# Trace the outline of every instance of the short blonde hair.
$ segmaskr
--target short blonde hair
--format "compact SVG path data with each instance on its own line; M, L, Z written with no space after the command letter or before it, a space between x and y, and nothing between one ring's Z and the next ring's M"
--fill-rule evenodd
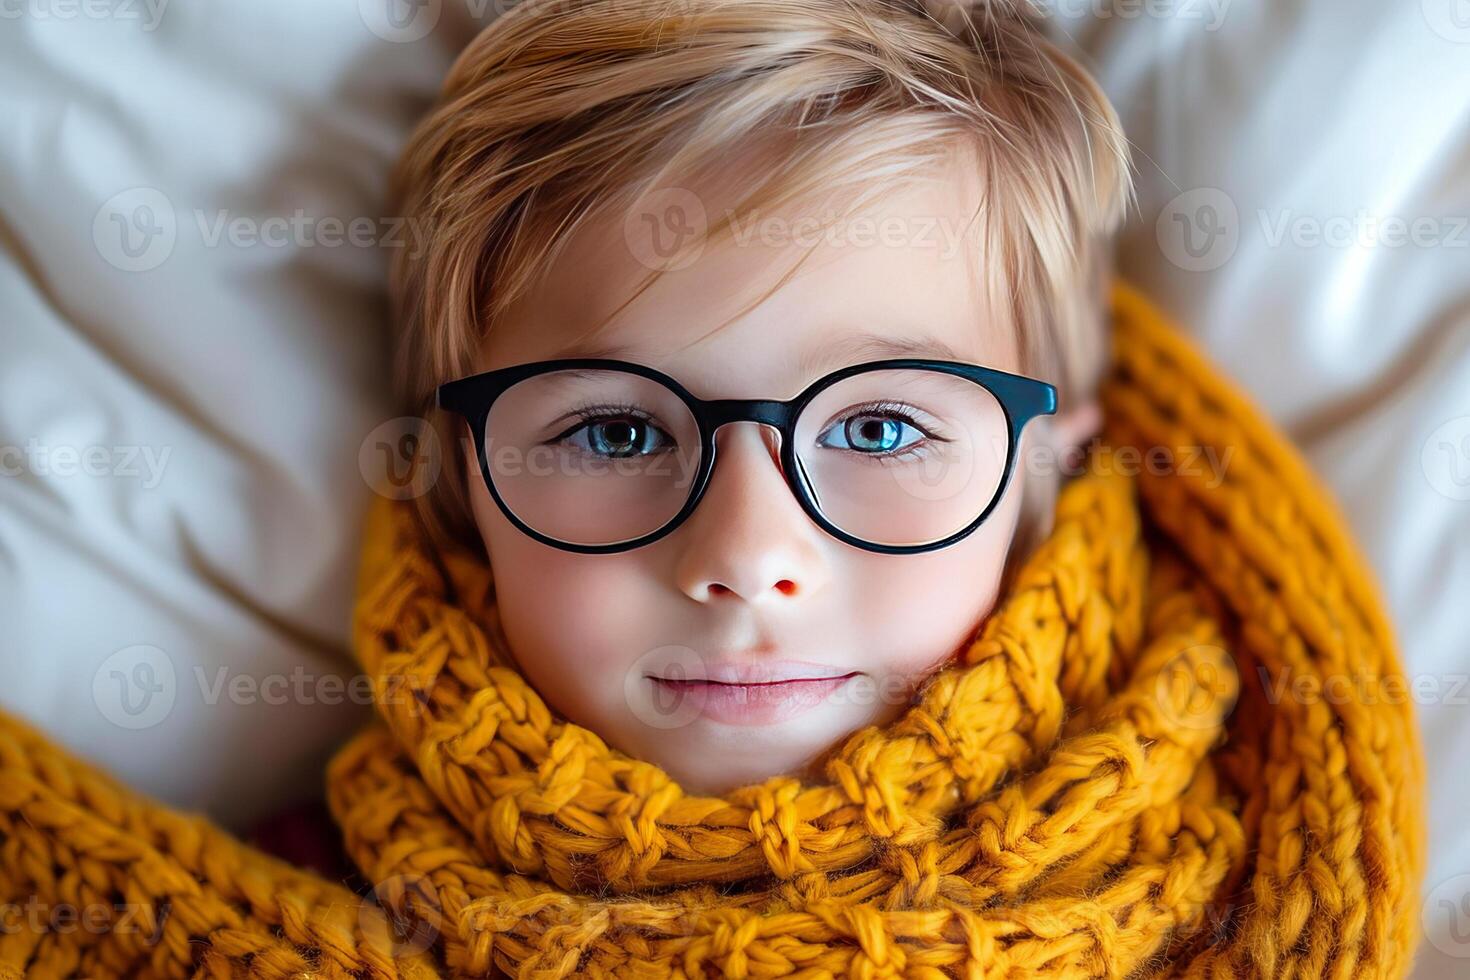
M516 300L528 294L578 229L604 215L628 209L648 190L707 171L758 140L772 147L770 167L756 176L736 215L843 186L881 189L938 161L958 140L969 145L979 166L983 201L977 225L990 295L1012 311L1023 370L1057 384L1063 407L1093 392L1106 360L1106 243L1126 205L1129 187L1126 143L1109 101L1082 67L1045 38L1016 2L942 0L526 0L481 31L453 65L437 105L414 132L393 175L394 208L415 228L416 248L394 254L390 292L397 329L395 380L406 410L431 419L445 448L444 475L419 502L430 536L478 542L462 476L465 459L457 428L433 406L436 385L472 372L483 339ZM1028 513L1048 506L1047 502L1028 497Z

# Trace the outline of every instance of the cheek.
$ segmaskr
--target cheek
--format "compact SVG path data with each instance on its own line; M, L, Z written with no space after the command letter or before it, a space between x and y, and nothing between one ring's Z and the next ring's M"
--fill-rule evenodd
M624 708L623 679L632 666L626 651L639 649L639 609L648 610L647 597L637 595L644 579L624 556L583 556L536 543L511 525L482 488L474 499L474 513L491 559L498 608L506 638L527 681L554 710L573 721L599 731L607 726L610 715Z
M872 665L883 673L921 678L954 654L993 608L1012 541L1016 515L1015 508L1003 505L991 519L962 541L940 551L908 556L864 555L854 578L855 595L867 595L871 601L852 604L867 611L862 616L863 634L873 638L869 646L877 661Z

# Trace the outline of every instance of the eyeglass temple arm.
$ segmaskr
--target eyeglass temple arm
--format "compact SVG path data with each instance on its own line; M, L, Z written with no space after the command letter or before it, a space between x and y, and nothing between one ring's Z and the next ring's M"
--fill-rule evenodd
M1007 375L993 380L992 384L1001 390L1002 400L1014 414L1016 427L1018 431L1030 420L1038 416L1056 414L1058 401L1056 388L1049 383L1036 379L1014 375Z

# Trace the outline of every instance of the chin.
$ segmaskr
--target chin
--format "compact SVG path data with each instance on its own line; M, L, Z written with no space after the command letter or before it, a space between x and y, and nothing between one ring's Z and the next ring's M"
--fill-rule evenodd
M686 792L701 795L721 795L735 789L784 775L808 779L819 775L820 763L830 749L839 744L856 728L835 730L827 725L820 731L788 723L761 729L711 724L697 736L688 730L680 734L676 752L670 752L672 745L665 743L661 751L644 757L659 764Z

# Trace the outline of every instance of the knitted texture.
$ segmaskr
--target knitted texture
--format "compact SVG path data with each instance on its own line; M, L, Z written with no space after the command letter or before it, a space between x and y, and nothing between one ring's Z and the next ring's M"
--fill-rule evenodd
M356 653L375 684L380 719L339 752L328 773L329 805L372 892L366 898L249 849L203 821L150 803L65 755L24 724L0 716L0 887L7 902L120 909L134 928L0 930L0 976L633 977L1397 977L1406 972L1414 943L1423 859L1422 758L1409 699L1380 696L1403 679L1388 621L1332 502L1287 444L1137 293L1115 292L1114 369L1105 389L1106 438L1059 496L1054 527L964 651L924 686L899 721L855 732L827 755L821 782L781 776L716 797L691 796L656 766L612 750L594 733L556 717L515 668L497 620L490 569L470 551L424 552L408 504L379 501L368 524L355 622Z

